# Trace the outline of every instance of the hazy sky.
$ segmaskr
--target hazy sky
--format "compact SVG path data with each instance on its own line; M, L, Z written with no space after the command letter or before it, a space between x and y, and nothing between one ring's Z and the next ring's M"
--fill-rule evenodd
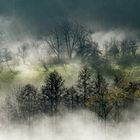
M98 29L102 29L125 28L137 30L140 30L140 18L139 14L140 6L140 0L0 0L0 16L9 17L15 17L19 20L23 22L27 27L32 28L32 30L39 30L37 31L47 28L53 21L54 20L58 20L61 18L73 18L81 22L87 23Z

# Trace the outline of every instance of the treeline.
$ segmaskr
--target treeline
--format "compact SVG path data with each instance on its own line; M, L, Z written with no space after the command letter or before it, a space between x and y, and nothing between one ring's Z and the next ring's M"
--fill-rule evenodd
M132 38L126 38L121 41L117 40L114 38L105 41L103 45L104 50L100 50L101 46L94 40L93 40L92 36L94 32L90 30L85 26L73 21L67 20L63 20L65 21L60 21L56 23L54 23L50 29L41 33L41 37L35 40L32 40L28 42L27 41L22 43L17 47L16 52L12 52L7 48L0 49L0 62L1 66L5 64L10 70L12 70L10 66L13 65L17 65L21 64L21 62L24 64L30 64L34 63L39 64L47 70L48 66L54 64L65 64L73 59L77 58L81 60L86 64L88 64L99 70L106 66L108 67L105 69L109 69L111 61L112 61L118 64L124 65L139 64L139 60L140 56L137 52L138 52L139 45L139 41ZM31 54L35 54L33 58L33 62L31 58L30 60ZM101 68L98 67L99 63Z
M54 64L66 64L67 62L71 62L71 60L79 59L86 65L91 67L97 71L100 71L105 74L111 76L117 73L121 73L121 70L115 70L113 66L116 65L123 66L123 67L127 66L140 65L139 61L140 57L139 50L139 42L137 39L125 37L127 38L120 40L113 38L109 39L111 40L107 40L103 43L103 47L101 50L101 47L97 41L93 40L92 36L94 33L85 26L82 25L76 22L71 21L67 20L68 21L61 21L53 25L44 37L43 40L48 44L47 46L50 51L51 57L50 56L50 61L46 61L44 58L41 62L41 65L47 70L48 66Z
M114 58L118 57L119 56L129 56L127 55L132 56L130 55L135 56L136 56L136 53L138 49L138 45L136 40L132 39L124 39L123 41L119 41L114 39L109 40L111 41L106 41L104 44L106 51L106 55L109 54L113 56L114 56Z
M95 75L92 75L91 68L85 67L80 71L77 83L71 87L66 87L63 79L59 73L55 71L50 73L46 78L43 85L39 90L32 85L28 84L18 90L16 90L14 95L10 94L12 96L7 96L6 101L6 108L9 120L18 121L27 121L31 122L31 121L35 116L46 115L52 116L64 113L68 111L74 111L82 109L93 111L99 118L103 120L107 120L112 119L110 120L120 121L122 112L125 108L133 106L136 91L140 90L140 83L132 82L127 84L121 79L115 77L112 84L107 83L107 81L99 71L95 72Z
M44 39L48 44L48 45L54 54L56 54L56 55L58 59L59 60L64 57L72 58L77 54L77 55L82 53L86 54L87 52L90 53L91 49L96 55L101 53L99 49L100 47L98 43L94 39L93 41L92 35L94 34L93 31L89 30L88 29L87 27L82 25L77 22L66 20L67 21L62 21L54 24L50 30L51 31L48 31L47 35L44 35ZM138 41L133 38L129 38L127 37L121 41L114 38L109 39L111 40L106 40L103 45L104 45L106 55L111 55L115 57L120 56L132 55L135 56L139 46ZM64 55L65 53L65 57Z
M124 66L129 66L138 65L140 64L139 61L140 56L138 52L139 48L139 42L137 40L129 38L129 39L127 38L121 41L120 41L113 39L109 40L111 41L107 41L104 43L105 51L105 57L109 60L111 60L117 64Z

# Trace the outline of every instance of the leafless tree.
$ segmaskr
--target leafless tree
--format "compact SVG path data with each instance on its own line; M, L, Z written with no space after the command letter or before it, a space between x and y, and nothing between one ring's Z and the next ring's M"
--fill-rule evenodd
M123 40L121 43L121 51L123 56L127 55L131 55L135 56L138 49L138 46L136 41L131 39L125 39L127 40Z
M66 22L62 22L60 26L60 29L62 33L62 37L64 44L66 47L67 53L69 58L71 59L74 51L80 46L84 44L87 38L88 34L88 33L84 27L79 24L75 22L65 21Z
M22 60L25 65L25 61L28 51L28 44L27 43L23 43L21 47L18 48L18 54L22 59Z
M51 31L47 37L47 42L49 46L56 56L57 56L58 60L60 60L61 56L65 54L65 53L67 54L69 59L71 59L74 53L78 48L79 47L83 45L88 38L89 32L82 26L76 22L65 21L63 22L57 23L53 29Z
M12 61L13 57L12 59L12 53L6 48L2 49L5 51L3 51L3 55L2 58L3 56L2 60L7 66L10 71L12 72L11 65L10 67L9 61Z
M60 30L56 27L54 28L50 31L50 33L47 38L47 42L49 46L53 52L57 57L58 61L60 61L61 54L62 48L62 42Z

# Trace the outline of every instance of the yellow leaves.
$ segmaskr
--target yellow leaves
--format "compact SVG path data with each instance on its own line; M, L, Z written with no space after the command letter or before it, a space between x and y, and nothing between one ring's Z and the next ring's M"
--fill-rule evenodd
M109 88L108 99L111 101L120 101L126 98L127 97L127 93L123 90L115 86L113 86Z
M115 86L112 86L108 88L108 92L104 94L104 100L109 103L114 103L116 101L121 101L127 98L127 94L128 96L127 92L126 92L123 90ZM86 106L89 107L93 106L93 104L99 101L100 101L100 97L97 93L97 95L94 95L87 99L86 102ZM139 95L140 97L140 92Z
M94 103L98 101L99 97L97 95L93 95L95 96L92 96L86 100L86 106L89 107L93 105Z
M136 99L137 98L140 98L140 90L137 90L135 94Z

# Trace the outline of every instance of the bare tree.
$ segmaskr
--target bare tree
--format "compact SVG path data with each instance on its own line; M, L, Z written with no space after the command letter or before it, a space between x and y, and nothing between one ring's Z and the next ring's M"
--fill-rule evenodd
M129 42L131 53L134 57L135 56L137 51L138 47L136 40L130 40Z
M123 56L127 55L131 55L135 56L136 54L136 52L138 48L137 42L135 40L127 39L125 41L124 39L121 43L121 51Z
M51 30L49 35L47 36L47 40L46 40L49 46L53 52L57 57L58 61L60 61L62 48L62 43L61 34L58 28L56 26L55 28Z
M111 40L109 44L109 48L110 46L109 50L109 54L115 58L119 55L120 50L119 49L119 41L114 39L111 39Z
M21 47L18 48L18 54L22 59L24 65L25 63L26 60L25 60L27 56L28 50L28 44L27 43L23 43Z
M77 23L75 22L66 21L58 23L57 23L54 28L50 31L50 33L47 38L47 42L49 46L56 56L57 56L58 60L60 60L61 55L65 53L66 51L66 53L70 59L71 59L74 53L77 49L83 45L88 38L89 33L84 27Z
M75 22L65 21L66 22L62 22L60 26L60 31L61 29L64 44L66 47L67 53L69 58L71 59L74 52L78 47L83 45L84 44L85 44L86 39L88 35L88 33L85 29L84 27L79 24Z

